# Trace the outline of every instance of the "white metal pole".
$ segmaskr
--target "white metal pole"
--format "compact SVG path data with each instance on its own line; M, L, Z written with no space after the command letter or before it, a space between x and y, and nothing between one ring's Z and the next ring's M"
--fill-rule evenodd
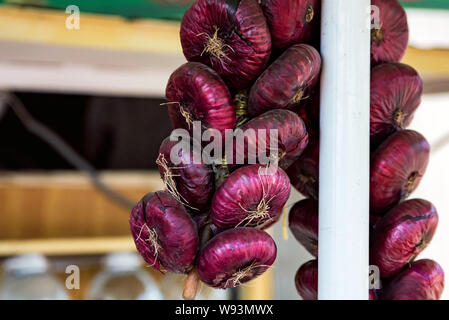
M319 232L319 267L318 296L320 300L339 299L368 300L369 236L369 129L370 59L370 0L322 0L321 47L323 62L321 86L320 149Z

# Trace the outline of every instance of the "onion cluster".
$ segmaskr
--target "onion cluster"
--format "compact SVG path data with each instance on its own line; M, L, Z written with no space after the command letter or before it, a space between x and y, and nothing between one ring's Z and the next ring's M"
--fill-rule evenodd
M378 267L383 289L370 292L370 299L401 300L407 299L418 300L439 300L444 287L444 272L436 262L429 260L415 260L431 241L438 224L438 215L434 206L428 201L421 199L406 200L418 186L426 170L429 159L430 145L421 134L415 131L407 130L420 103L423 91L423 83L418 73L411 67L400 63L406 49L408 40L408 26L405 11L397 0L372 0L372 4L379 9L379 26L372 29L371 36L371 73L370 124L371 146L370 197L371 232L370 243L370 264ZM295 237L312 256L318 257L318 198L319 140L318 133L319 97L314 97L309 103L296 109L308 128L310 143L300 158L286 170L294 187L309 199L300 201L291 208L289 216L289 227ZM318 260L312 260L301 266L296 274L295 281L298 293L306 300L317 299L317 289Z
M319 1L299 1L299 5L292 3L295 16L281 20L290 10L284 1L230 0L197 0L186 12L182 20L180 35L183 52L188 62L173 72L166 87L168 113L176 133L162 142L156 162L166 189L145 196L132 211L130 219L131 230L138 250L148 264L160 271L188 274L184 295L187 299L194 298L198 280L212 287L224 289L236 287L261 275L275 262L277 250L275 242L265 230L280 219L291 191L290 178L284 170L299 159L308 145L311 126L299 110L309 109L309 101L315 101L321 66L321 56L312 45L319 21ZM205 142L205 133L211 134L211 145ZM202 142L195 133L199 127Z
M162 142L159 156L156 160L166 190L143 196L132 211L129 222L137 249L147 263L158 271L188 274L183 296L187 299L194 299L199 280L214 288L228 289L241 285L263 274L275 262L277 250L275 242L265 230L279 220L290 194L292 184L309 199L297 203L290 211L289 225L296 238L314 257L318 255L319 82L322 60L318 50L320 0L196 0L186 12L182 21L180 35L183 52L188 62L173 71L166 88L168 112L174 128L184 132L184 137L174 134ZM378 293L370 292L370 298L399 299L405 298L438 299L443 287L443 272L436 263L424 260L412 262L430 241L435 231L438 219L435 207L425 200L411 200L403 202L417 187L425 171L429 156L429 146L423 135L407 129L421 100L422 82L415 69L399 63L407 45L408 29L404 10L396 0L372 0L380 9L380 27L372 31L371 136L373 148L371 171L371 211L377 222L373 228L370 260L378 265L387 285L385 291ZM299 294L305 299L317 299L318 260L313 260L300 267L295 279ZM205 130L210 136L213 147L205 142L205 134L198 139L195 129ZM417 292L410 294L413 284Z

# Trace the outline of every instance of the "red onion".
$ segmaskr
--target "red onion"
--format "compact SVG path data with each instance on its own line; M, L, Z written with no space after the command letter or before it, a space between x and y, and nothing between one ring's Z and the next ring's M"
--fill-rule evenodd
M311 260L302 265L298 270L295 277L295 283L298 294L305 300L317 300L318 294L318 260Z
M413 199L404 202L395 207L376 224L373 236L372 246L370 250L371 258L371 264L378 266L380 271L381 276L386 278L395 275L402 267L411 262L425 249L433 237L438 223L438 215L434 206L428 201L417 199Z
M261 5L267 20L271 33L273 46L279 49L283 49L297 43L305 43L309 41L315 28L319 28L320 12L320 0L298 0L294 1L284 0L262 0Z
M183 206L167 192L161 191L148 194L139 201L132 211L129 221L132 235L137 249L147 263L155 269L162 272L167 271L178 273L187 273L193 268L196 255L198 248L198 233L196 225Z
M318 256L318 201L310 199L306 199L296 203L291 209L289 215L289 226L291 231L295 237L305 248L309 253L316 257Z
M249 112L251 116L257 116L269 110L276 109L291 109L309 97L318 81L321 67L321 58L317 50L308 45L302 44L296 44L288 49L274 62L269 66L257 80L251 89L249 97Z
M271 54L271 37L265 18L257 0L197 0L186 12L182 20L180 36L184 54L187 60L201 62L213 68L226 82L234 90L246 89L263 70Z
M408 42L409 32L406 13L398 0L371 0L371 5L379 7L379 17L380 29L371 29L371 63L376 64L384 62L399 62L403 57L407 48Z
M431 260L423 259L413 263L392 280L384 290L382 298L385 300L439 300L444 288L444 272L438 263Z
M404 130L396 133L389 137L376 151L373 155L371 163L370 188L370 201L373 214L382 215L402 200L408 197L418 186L426 170L429 158L430 146L424 137L416 131L408 130Z
M248 228L237 228L222 232L209 241L201 252L198 259L197 266L198 275L203 282L212 287L224 289L236 287L249 281L264 273L274 262L276 258L277 249L274 240L265 232L260 230Z
M240 161L235 160L235 157L243 159L245 164L252 158L258 159L258 152L261 147L266 147L266 156L270 156L270 130L277 130L278 134L278 141L274 141L278 148L279 156L278 154L279 166L284 169L288 168L302 153L308 144L308 134L306 129L304 123L298 115L291 111L287 110L271 110L251 120L240 127L244 133L251 129L255 131L255 136L245 136L244 145L237 145L238 141L234 140L234 164ZM264 134L258 134L258 130L266 130Z
M372 69L371 78L371 125L370 129L371 133L371 144L375 147L385 140L388 136L397 131L407 128L411 122L414 114L420 103L423 90L423 84L421 79L417 72L411 67L404 64L396 63L380 64Z
M170 141L170 138L166 138L162 143L159 150L159 155L157 162L161 176L168 190L178 201L182 203L188 208L193 209L195 213L208 209L214 192L214 182L215 176L212 167L205 164L194 164L194 157L201 159L201 154L195 156L196 148L183 148L178 151L178 156L182 162L179 164L174 164L171 159L171 152L173 147L179 143L176 141Z
M298 294L305 300L318 300L318 260L311 260L302 265L298 270L295 277L295 284ZM377 300L377 296L374 290L369 290L369 300Z
M238 226L263 228L268 223L278 218L282 213L283 208L289 197L291 188L289 179L286 173L279 167L273 173L264 166L255 164L243 167L236 170L223 182L216 192L213 198L210 215L214 224L221 229L226 229Z
M174 128L181 128L190 129L193 121L202 121L202 126L219 130L224 138L226 129L234 129L236 120L234 108L232 104L232 98L225 84L219 76L213 70L202 64L191 62L183 65L176 70L171 76L167 85L166 92L169 108L169 115Z
M319 176L319 142L317 137L313 137L301 157L290 166L286 171L292 184L300 193L309 198L318 200L319 184L318 178Z

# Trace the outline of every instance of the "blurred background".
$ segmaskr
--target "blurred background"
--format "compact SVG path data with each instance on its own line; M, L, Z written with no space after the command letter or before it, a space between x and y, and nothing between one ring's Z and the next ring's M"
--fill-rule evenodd
M129 212L123 199L100 191L101 186L92 183L92 178L103 181L108 187L134 202L146 193L164 188L154 165L160 142L170 134L171 126L163 103L166 83L172 71L185 61L179 41L179 21L192 0L0 0L0 265L0 292L8 292L10 296L0 295L0 299L15 297L33 298L42 296L65 299L180 299L183 276L162 276L145 265L136 254L128 225ZM410 31L410 46L404 61L417 69L425 81L425 95L411 127L425 135L433 147L429 170L414 196L432 200L440 214L440 226L433 241L420 257L433 258L449 271L449 253L447 249L449 224L449 172L446 167L449 156L449 36L449 0L423 0L403 3L408 12ZM298 266L312 258L290 235L285 240L282 223L278 223L270 232L278 243L279 255L274 267L261 278L237 290L227 292L201 288L201 299L300 299L295 290L293 279ZM28 129L37 130L33 118L46 125L88 162L81 161L57 142L52 147ZM79 268L80 279L79 286L68 277L77 273L73 266ZM14 95L14 109L5 103L5 94ZM80 12L79 27L71 17L77 10L70 5L76 5ZM302 198L294 191L289 206ZM442 299L449 299L448 289ZM74 164L87 170L82 173Z

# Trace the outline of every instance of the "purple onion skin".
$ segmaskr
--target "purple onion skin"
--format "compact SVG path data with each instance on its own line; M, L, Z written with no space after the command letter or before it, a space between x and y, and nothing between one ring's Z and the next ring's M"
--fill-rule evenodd
M296 203L291 209L289 215L289 228L295 237L305 248L309 253L315 257L318 257L318 201L310 199L306 199Z
M179 128L190 129L189 125L181 113L181 106L184 111L189 113L193 121L201 121L203 127L208 128L213 128L219 130L223 137L226 129L234 129L236 122L236 118L231 95L223 80L218 76L216 72L201 63L190 62L183 65L173 72L169 80L166 89L166 98L169 103L173 103L168 105L169 115L174 128Z
M370 187L370 201L372 214L379 215L383 215L402 200L408 197L418 186L426 170L429 159L430 149L429 144L423 136L416 131L408 130L404 130L396 133L389 137L376 151L372 157L371 164Z
M444 272L440 265L434 261L426 259L422 259L413 263L393 279L383 291L382 300L439 300L444 289Z
M269 110L276 109L291 109L305 100L311 93L318 82L321 68L321 57L317 50L310 46L305 44L296 44L288 49L275 61L269 66L257 80L251 89L249 97L249 106L248 110L251 116L255 117Z
M263 274L275 261L277 252L276 244L269 234L261 230L249 228L237 228L222 232L209 241L199 255L197 265L197 269L199 277L204 283L212 287L223 289L232 288L245 283ZM236 283L232 280L236 272L243 270L251 265L255 266L250 271L250 272Z
M277 145L279 149L279 166L283 169L288 168L294 161L298 159L307 146L309 141L307 131L304 123L300 117L292 111L279 109L269 111L257 117L242 125L240 128L244 133L251 129L255 131L255 136L245 136L243 150L237 148L237 141L234 140L234 150L233 155L244 159L245 165L251 157L258 159L257 152L261 143L259 140L258 130L266 130L266 135L261 135L264 140L262 144L267 148L266 155L269 156L270 138L270 130L277 130L278 134L278 138ZM245 154L241 155L242 150ZM256 151L255 155L252 150ZM238 161L234 160L234 164Z
M159 150L159 154L163 155L172 174L178 191L190 207L193 207L192 213L198 213L207 210L210 206L215 187L214 186L214 180L215 178L213 170L210 165L202 164L194 164L195 151L194 147L189 149L191 150L181 149L178 155L181 160L182 158L182 163L175 165L171 160L170 154L172 149L178 142L170 140L169 136L162 143ZM158 166L162 179L163 179L165 175L167 169L160 165ZM197 156L201 159L201 155L197 155Z
M214 225L221 229L226 229L238 226L264 228L272 220L277 221L290 195L291 188L289 179L287 175L280 167L272 174L263 175L267 167L255 164L240 168L233 172L220 186L213 197L210 216ZM268 206L267 215L255 218L251 221L249 211L256 211L258 206L264 199Z
M295 285L298 293L302 298L304 300L317 300L318 296L318 260L312 260L303 264L298 270L295 277Z
M292 184L300 193L309 198L316 200L318 200L319 186L319 142L317 137L313 137L301 157L290 166L286 171Z
M180 36L184 54L187 60L204 63L214 69L234 91L248 88L264 69L269 59L271 52L271 36L265 18L257 0L197 0L186 12L182 20ZM204 51L208 38L212 38L218 27L218 37L223 45L222 50L226 56L220 57Z
M398 272L407 264L411 262L425 249L432 239L438 224L438 215L436 209L430 202L419 199L412 199L404 202L395 207L376 224L374 231L371 251L371 264L379 267L381 277L387 278L393 276Z
M370 130L372 147L376 147L392 134L397 131L403 130L409 126L413 118L414 113L420 104L423 91L423 83L418 73L411 67L404 64L396 63L389 63L379 65L372 69L371 78L371 110L370 114L371 122Z
M320 0L299 0L295 1L277 0L262 0L261 5L271 32L273 46L278 49L284 49L294 44L301 43L307 43L311 39L314 30L319 29L320 11Z
M405 54L408 45L409 31L406 13L398 0L371 0L371 4L379 8L381 30L378 33L376 29L371 30L371 64L374 65L386 62L400 62Z
M129 220L131 232L137 249L146 262L156 270L161 272L166 271L177 273L187 273L193 268L199 244L198 233L196 225L183 206L167 192L161 191L148 194L141 199L133 209ZM159 248L156 256L154 248L156 248L148 242L150 235L149 230L152 230L157 236L157 241Z

